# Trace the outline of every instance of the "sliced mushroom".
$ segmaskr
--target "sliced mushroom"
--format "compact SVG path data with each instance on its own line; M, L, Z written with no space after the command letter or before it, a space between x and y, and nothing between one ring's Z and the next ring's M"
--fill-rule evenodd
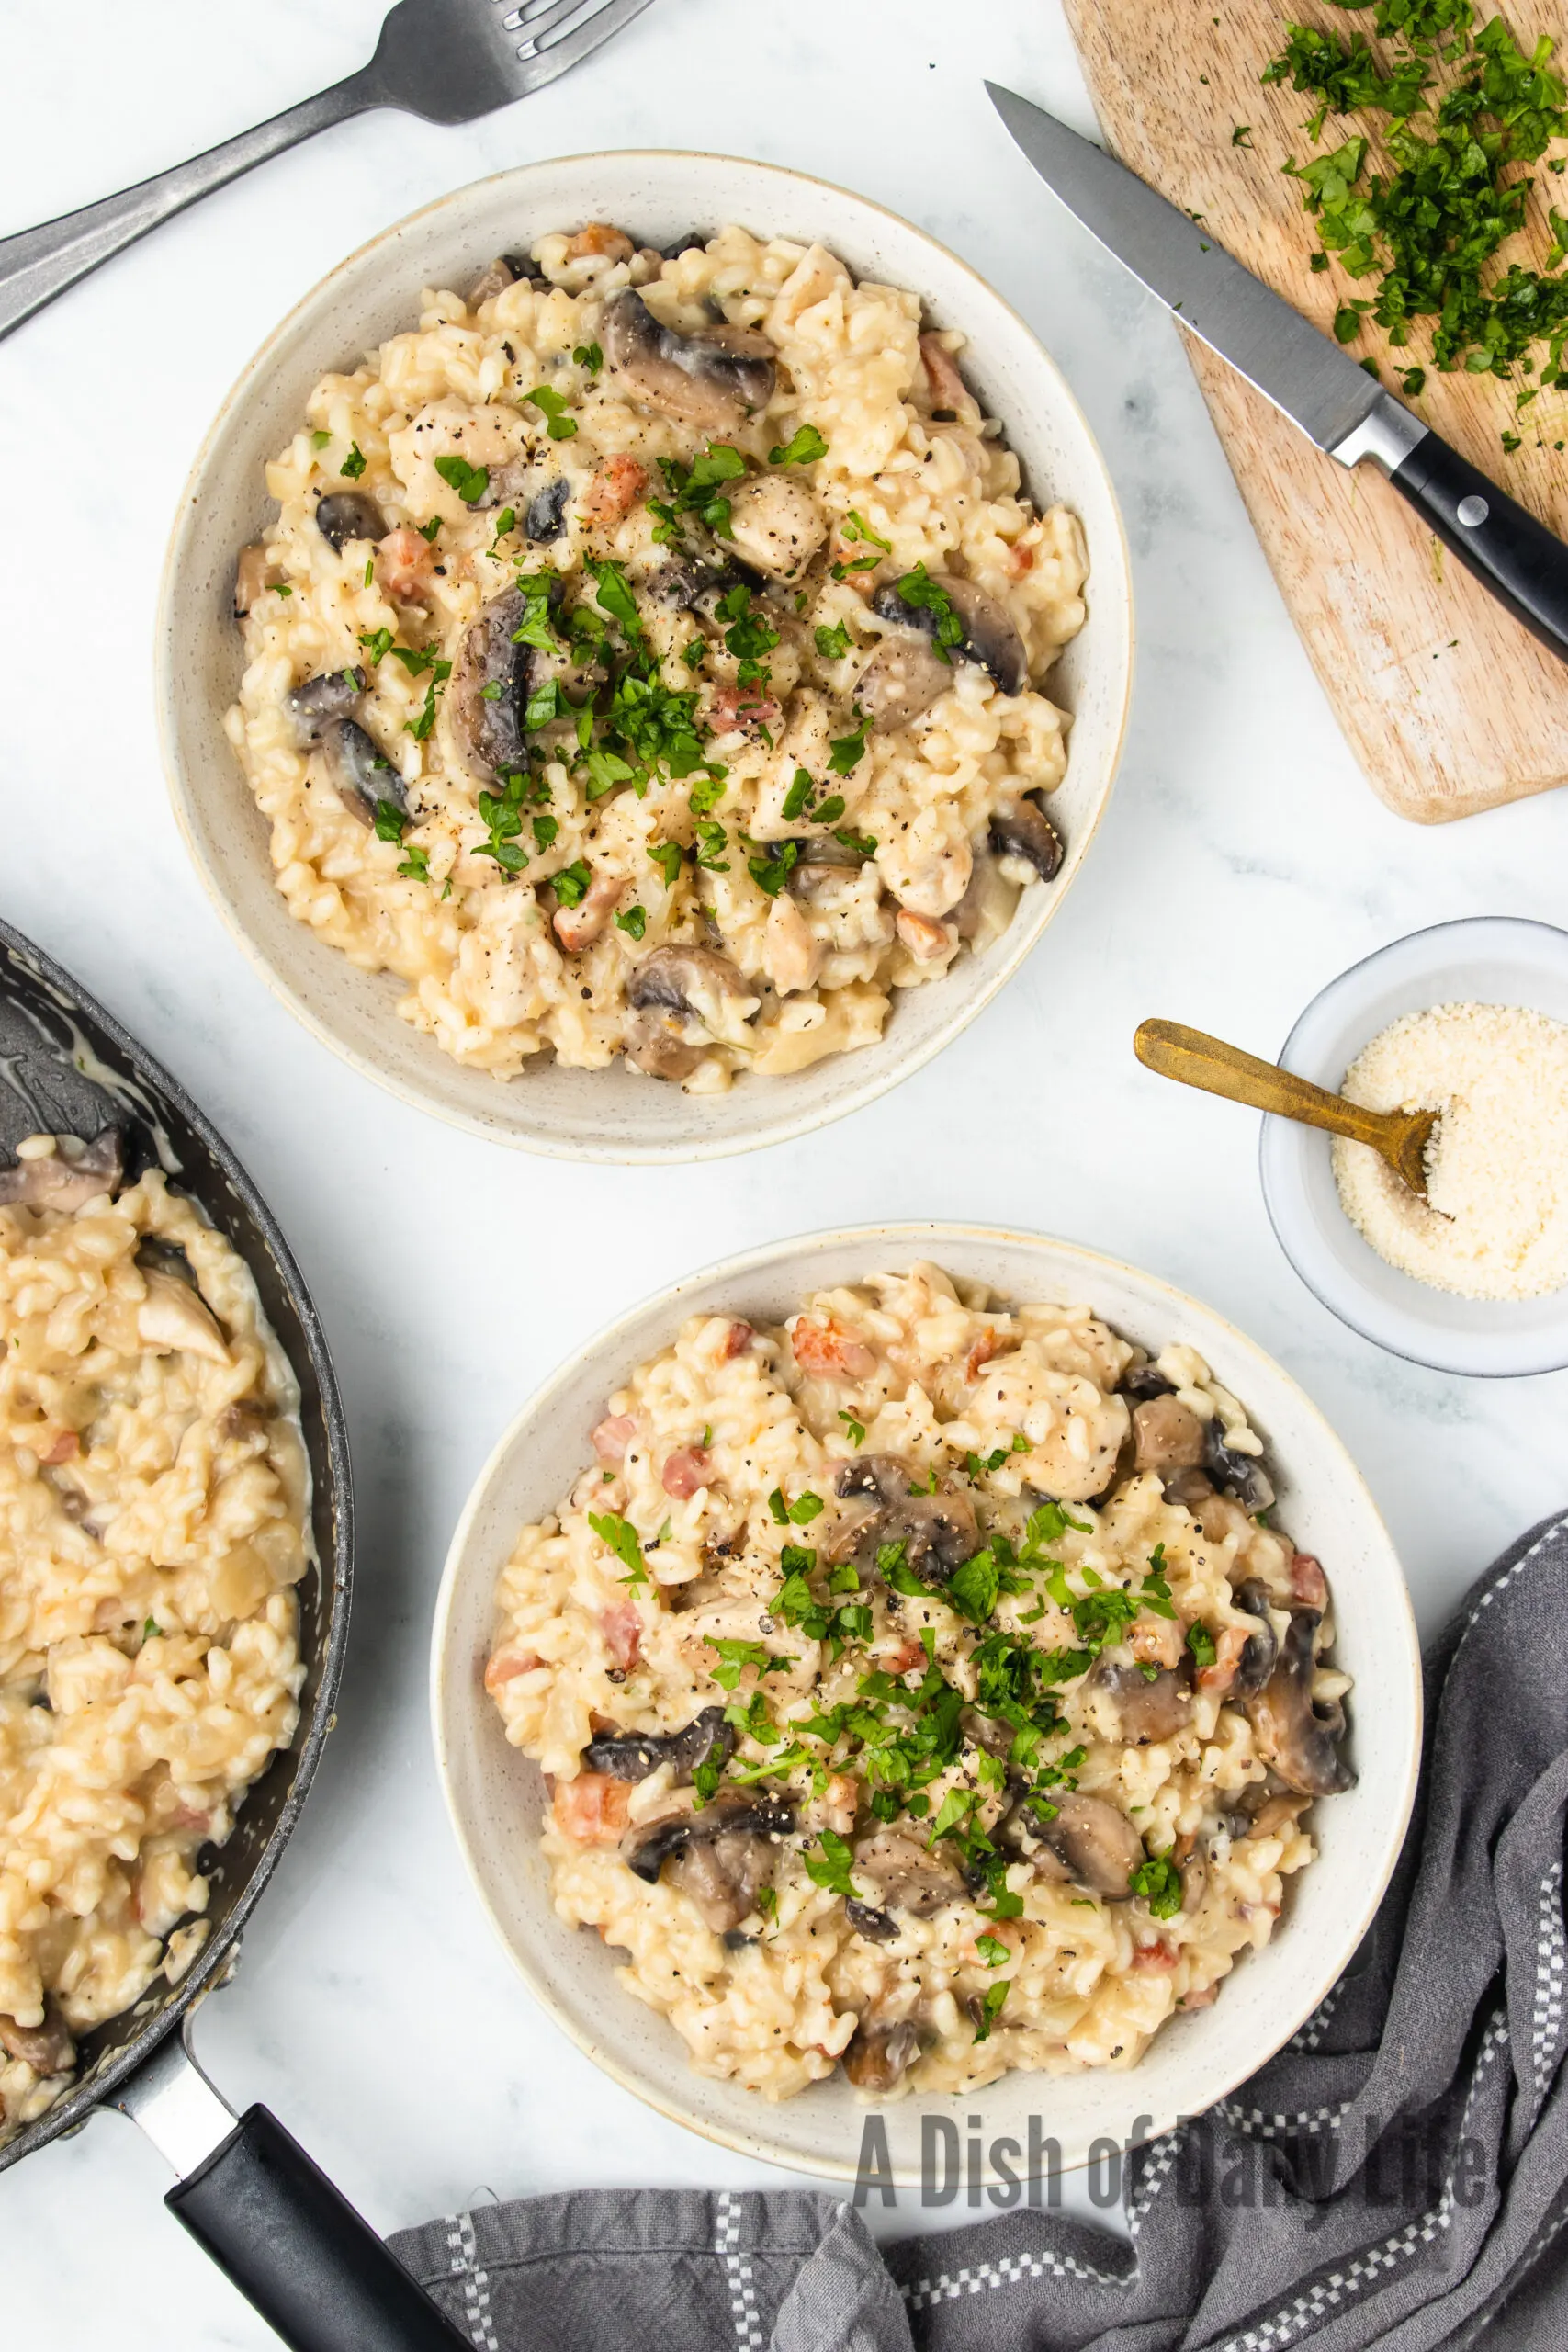
M1272 1673L1261 1690L1246 1701L1246 1713L1255 1730L1260 1754L1290 1789L1313 1797L1341 1792L1354 1785L1355 1777L1337 1748L1346 1728L1343 1706L1337 1699L1321 1707L1313 1697L1320 1614L1314 1609L1293 1610Z
M1279 1643L1269 1614L1270 1604L1267 1589L1258 1579L1251 1578L1240 1585L1235 1596L1236 1607L1259 1621L1259 1632L1249 1635L1243 1647L1227 1696L1246 1700L1261 1691L1272 1676L1278 1658Z
M1037 794L1027 794L1000 805L992 812L987 843L995 854L1023 859L1043 880L1051 880L1060 869L1066 852L1060 834L1044 812Z
M691 556L670 559L649 575L642 584L656 601L676 611L699 611L711 617L721 599L738 586L743 586L755 594L768 585L761 572L733 560L714 563Z
M471 311L476 311L484 303L492 300L516 280L520 274L510 258L504 255L496 255L486 266L468 292L466 307Z
M141 1344L156 1352L186 1351L226 1366L232 1362L219 1324L198 1293L189 1283L168 1272L151 1272L144 1273L145 1295L137 1310L137 1332Z
M795 1826L795 1805L781 1795L749 1797L737 1791L722 1791L699 1812L685 1792L660 1815L633 1826L623 1839L619 1852L636 1876L649 1885L658 1883L665 1863L671 1864L670 1883L688 1894L716 1934L736 1928L749 1914L772 1869L778 1842Z
M757 332L716 325L685 335L660 323L637 291L625 288L604 306L602 333L608 370L632 397L665 414L711 433L735 427L768 404L777 372L770 343Z
M292 722L297 743L303 749L321 744L330 726L355 716L367 689L364 671L356 665L315 675L291 689L285 701Z
M1224 1445L1220 1421L1217 1417L1206 1424L1202 1466L1217 1488L1231 1495L1242 1509L1251 1514L1269 1509L1275 1499L1275 1491L1259 1459Z
M1132 1875L1145 1859L1141 1838L1127 1816L1106 1800L1066 1789L1051 1799L1056 1809L1055 1817L1042 1824L1042 1837L1066 1865L1077 1883L1110 1901L1128 1898Z
M963 639L951 649L952 653L986 670L1001 692L1011 696L1022 693L1029 684L1028 660L1021 635L1004 606L974 582L947 573L930 574L931 584L942 592L963 628ZM944 613L906 602L896 585L889 583L877 590L872 604L880 617L935 639Z
M1135 1467L1140 1471L1153 1470L1163 1473L1198 1465L1205 1449L1203 1426L1192 1410L1173 1395L1158 1396L1134 1405L1132 1414Z
M901 1910L915 1917L928 1917L949 1903L961 1899L965 1888L957 1866L943 1853L931 1850L909 1833L885 1827L861 1841L854 1849L852 1868L852 1876L870 1881L876 1889L884 1910Z
M1141 1746L1171 1739L1185 1726L1191 1715L1190 1663L1175 1668L1159 1668L1149 1677L1140 1665L1102 1658L1098 1662L1084 1689L1114 1722L1116 1736L1128 1744Z
M1191 1850L1179 1864L1182 1894L1181 1909L1184 1914L1190 1915L1201 1907L1207 1889L1208 1874L1208 1860L1206 1851L1201 1846L1194 1845Z
M710 232L691 231L676 238L659 250L661 259L677 260L688 251L706 248Z
M885 637L861 672L854 689L855 701L872 715L876 724L891 731L910 724L952 686L953 673L950 663L942 662L930 639L912 630Z
M853 1897L845 1900L845 1913L848 1922L857 1934L869 1940L879 1943L888 1942L897 1939L900 1931L897 1923L886 1911L876 1908Z
M940 1587L980 1548L974 1502L964 1490L942 1487L936 1494L913 1492L913 1467L899 1455L871 1454L845 1463L837 1475L834 1490L842 1498L871 1498L877 1507L852 1528L838 1556L853 1558L867 1573L874 1572L877 1554L886 1544L903 1544L903 1564L924 1582Z
M45 1996L43 2021L37 2027L22 2027L10 2016L0 2014L0 2045L9 2056L28 2065L40 2079L66 2074L74 2066L76 2056L75 2045L57 1998L51 1994Z
M912 2021L906 2019L889 2023L862 2019L842 2055L845 2076L856 2088L879 2093L892 2091L919 2053L919 2035Z
M330 493L320 501L316 512L317 527L337 553L352 541L379 542L387 535L389 527L377 502L366 493L353 491Z
M54 1150L19 1157L14 1166L0 1170L0 1206L22 1205L70 1213L101 1194L117 1193L124 1179L123 1137L118 1127L104 1127L91 1142L72 1155L61 1146L77 1142L75 1138L28 1138L28 1142L53 1142Z
M525 517L525 536L532 544L545 544L559 538L565 532L565 511L570 499L571 484L564 473L537 492L527 505Z
M1174 1384L1163 1375L1153 1362L1145 1362L1125 1373L1119 1385L1119 1393L1138 1402L1147 1401L1174 1393Z
M666 1763L674 1766L677 1782L689 1781L697 1767L713 1759L722 1766L735 1748L734 1729L726 1722L722 1706L704 1708L682 1731L671 1735L643 1734L604 1735L592 1739L583 1752L583 1763L589 1770L631 1782L643 1781Z
M626 1001L635 1017L625 1033L624 1048L627 1060L649 1076L676 1081L691 1075L714 1038L756 999L739 969L728 958L702 946L673 944L657 948L636 966L626 984ZM704 1034L693 1038L686 1024L694 1022Z
M353 719L342 719L327 729L321 745L335 791L349 813L367 827L373 825L380 802L390 802L405 818L409 813L406 788L399 773L367 731Z
M775 471L739 481L722 492L729 510L728 539L740 558L768 577L788 587L799 580L827 537L827 523L820 505L807 481L786 472Z
M448 728L466 763L475 775L488 784L499 771L519 767L525 762L524 718L530 690L534 650L514 641L527 616L526 602L519 591L512 588L485 605L465 634L446 688L446 707Z

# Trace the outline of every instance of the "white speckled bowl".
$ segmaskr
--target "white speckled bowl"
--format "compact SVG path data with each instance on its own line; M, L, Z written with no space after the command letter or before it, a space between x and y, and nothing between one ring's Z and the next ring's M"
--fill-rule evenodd
M590 155L527 165L460 189L386 232L341 265L299 305L257 354L225 402L186 483L165 564L157 635L157 694L163 745L176 814L198 871L238 942L304 1023L364 1074L474 1133L555 1156L630 1164L716 1157L803 1134L874 1099L937 1054L998 990L1032 946L1077 875L1112 785L1131 690L1132 628L1128 559L1114 492L1088 424L1062 378L1021 319L962 261L892 213L829 185L763 164L705 154L653 152ZM965 953L943 979L897 995L882 1041L784 1079L739 1082L726 1095L696 1099L616 1065L596 1073L540 1065L508 1084L457 1064L395 1015L400 983L362 972L289 916L273 881L265 827L221 727L241 675L241 641L229 608L234 560L265 519L265 463L289 438L314 381L413 320L423 286L464 286L492 254L589 218L613 218L658 245L698 225L739 221L755 232L825 241L856 271L921 293L932 322L969 336L965 368L987 409L1001 419L1037 500L1069 503L1083 522L1090 560L1088 624L1051 673L1050 691L1073 715L1069 773L1051 801L1068 854L1055 882L1030 887L1008 932L979 956Z
M1260 1172L1266 1205L1280 1244L1301 1279L1344 1323L1391 1351L1438 1370L1474 1376L1520 1376L1568 1366L1568 1289L1522 1301L1470 1299L1435 1288L1389 1265L1366 1241L1340 1206L1327 1136L1278 1117L1264 1117L1260 1140ZM1568 1023L1568 933L1536 921L1497 917L1467 919L1437 925L1393 943L1342 974L1316 997L1298 1020L1279 1058L1281 1066L1336 1091L1359 1051L1382 1030L1402 1016L1444 1003L1475 1001L1525 1006Z
M436 1609L430 1688L438 1764L457 1838L482 1903L530 1990L592 2060L655 2109L720 2143L774 2163L844 2179L854 2177L865 2113L840 2075L778 2106L692 2071L675 2030L616 1984L612 1953L555 1916L538 1839L544 1792L538 1770L510 1746L480 1679L492 1640L494 1584L523 1524L550 1513L590 1458L589 1435L609 1392L695 1312L729 1312L777 1323L810 1291L926 1257L1013 1298L1089 1302L1122 1333L1154 1351L1177 1339L1193 1344L1245 1405L1269 1448L1284 1526L1325 1565L1333 1586L1339 1662L1358 1679L1349 1704L1357 1788L1314 1808L1320 1857L1292 1886L1275 1941L1242 1961L1210 2008L1171 2020L1135 2069L1058 2077L1015 2074L963 2100L912 2097L883 2109L897 2179L919 2181L923 2116L981 2114L987 2143L1004 2133L1026 2148L1032 2114L1059 2143L1065 2165L1082 2165L1096 2139L1137 2143L1208 2107L1254 2073L1304 2022L1351 1958L1375 1910L1401 1846L1413 1798L1420 1744L1421 1689L1416 1635L1398 1561L1379 1514L1348 1453L1314 1405L1272 1360L1222 1317L1155 1277L1073 1244L968 1226L911 1223L786 1240L694 1275L640 1306L582 1347L523 1408L483 1470L453 1538Z

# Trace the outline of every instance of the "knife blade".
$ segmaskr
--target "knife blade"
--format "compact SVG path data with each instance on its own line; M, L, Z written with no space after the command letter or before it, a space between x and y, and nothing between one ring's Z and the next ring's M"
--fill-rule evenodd
M1005 126L1031 166L1085 228L1192 333L1247 379L1322 450L1348 467L1371 459L1473 574L1551 650L1568 661L1568 547L1463 458L1331 340L1218 244L1209 231L1110 154L1018 94L987 81L986 88Z

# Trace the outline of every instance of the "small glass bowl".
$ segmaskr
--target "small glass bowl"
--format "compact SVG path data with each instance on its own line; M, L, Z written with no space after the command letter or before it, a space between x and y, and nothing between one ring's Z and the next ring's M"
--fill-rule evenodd
M1365 1240L1340 1206L1327 1136L1275 1115L1264 1116L1260 1144L1260 1172L1265 1204L1278 1240L1296 1272L1325 1306L1354 1329L1393 1353L1442 1371L1482 1377L1530 1375L1568 1366L1568 1288L1523 1301L1474 1300L1431 1287L1387 1264ZM1539 922L1494 916L1449 922L1398 940L1357 964L1328 985L1301 1014L1279 1058L1280 1066L1336 1091L1362 1047L1397 1018L1443 1003L1475 1001L1524 1006L1568 1023L1568 933Z

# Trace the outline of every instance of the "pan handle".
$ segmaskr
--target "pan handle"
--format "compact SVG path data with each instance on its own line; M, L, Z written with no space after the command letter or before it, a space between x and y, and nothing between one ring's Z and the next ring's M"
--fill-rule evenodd
M472 2352L468 2337L457 2331L377 2234L266 2108L257 2104L237 2119L198 2067L180 2034L173 2034L120 2089L115 2101L144 2129L183 2176L164 2203L294 2352Z

